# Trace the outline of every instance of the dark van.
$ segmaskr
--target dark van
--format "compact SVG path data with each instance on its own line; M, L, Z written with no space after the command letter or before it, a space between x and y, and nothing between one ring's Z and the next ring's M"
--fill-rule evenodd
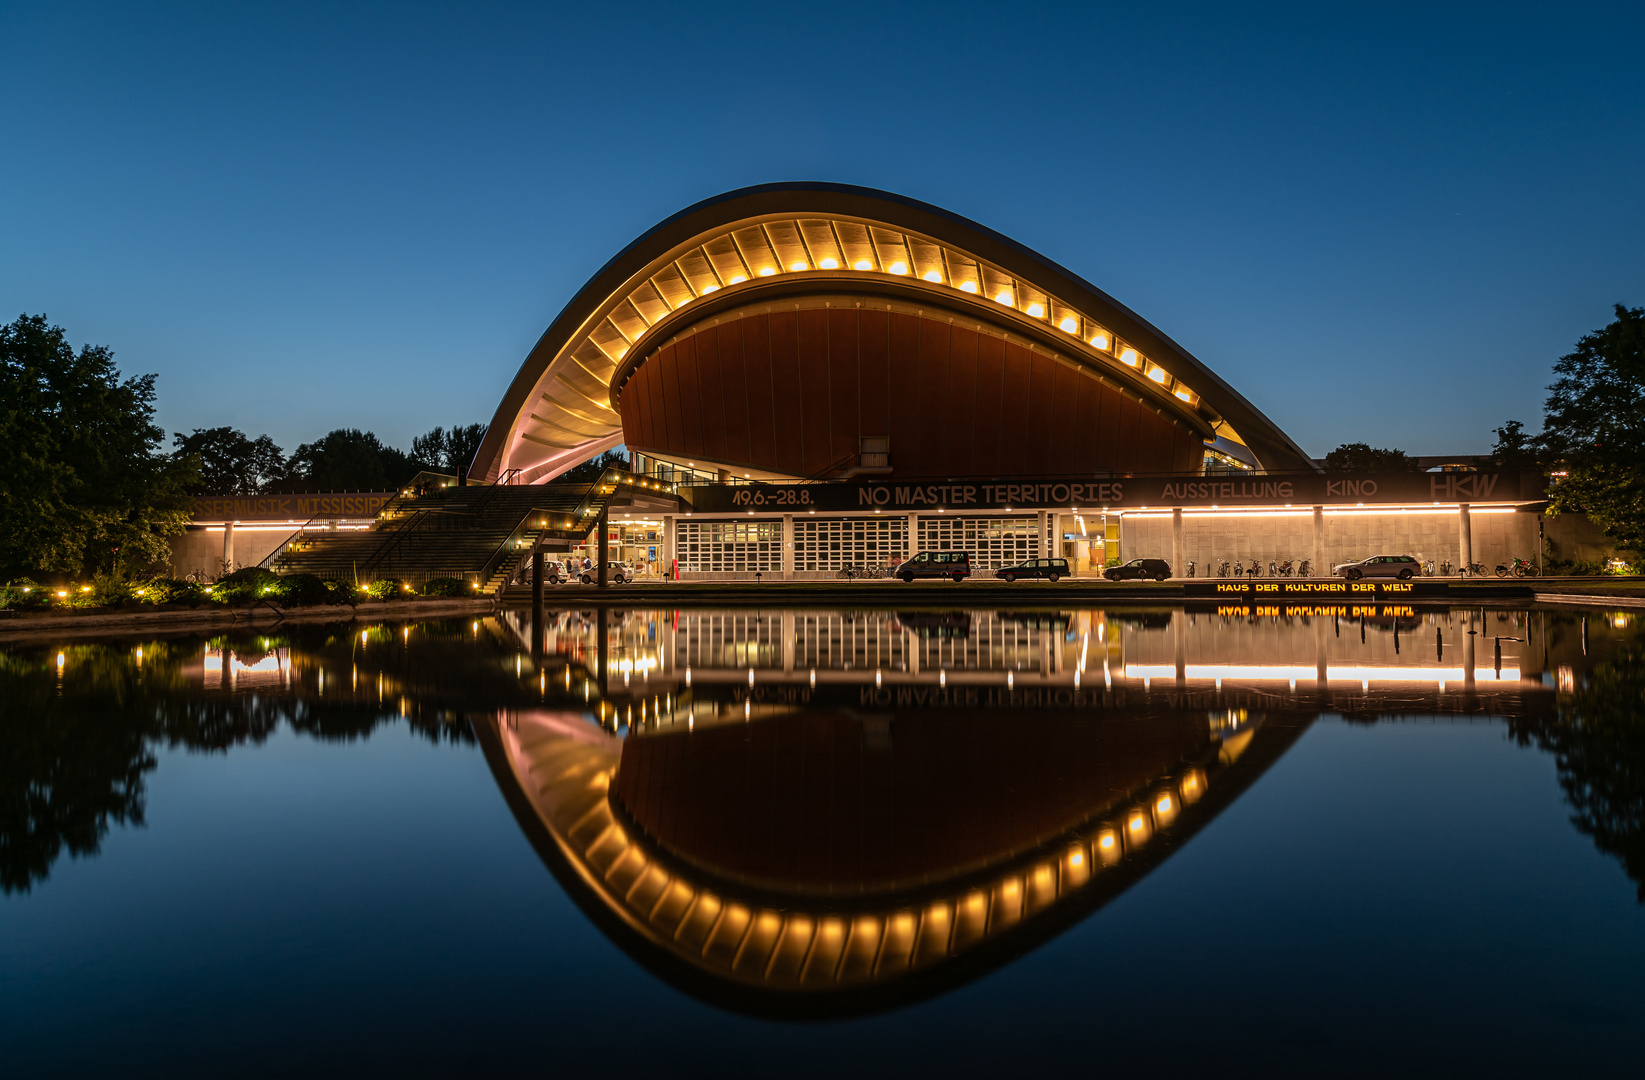
M971 576L971 552L944 551L940 552L920 552L900 565L896 574L905 582L912 582L916 577L935 578L948 578L956 582Z

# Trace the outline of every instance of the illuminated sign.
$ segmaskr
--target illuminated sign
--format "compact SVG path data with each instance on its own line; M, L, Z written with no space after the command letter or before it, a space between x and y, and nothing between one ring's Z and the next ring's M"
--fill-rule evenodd
M355 492L351 493L284 494L241 496L197 497L193 499L193 518L197 521L306 521L315 517L338 517L371 518L397 493L393 492Z
M1221 581L1186 582L1183 586L1184 596L1222 599L1245 603L1311 599L1353 602L1415 599L1449 596L1449 583L1440 581L1350 581L1339 579L1317 580L1245 581Z
M894 480L682 486L679 495L697 512L759 511L786 512L817 510L892 513L1073 508L1127 510L1187 508L1295 507L1305 512L1310 506L1538 501L1545 497L1545 484L1539 472L1505 473L1269 474L1247 478L1190 478L1163 476L1077 477L919 481Z

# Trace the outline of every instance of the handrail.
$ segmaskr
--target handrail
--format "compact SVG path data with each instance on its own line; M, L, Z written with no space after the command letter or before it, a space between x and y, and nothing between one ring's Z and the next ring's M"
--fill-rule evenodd
M477 516L484 512L489 503L496 497L498 491L504 487L509 485L509 481L521 471L517 468L508 470L501 474L495 483L487 486L487 490L482 493L469 509L469 512Z
M256 565L260 568L267 568L273 560L288 548L292 541L304 535L310 526L323 518L328 520L334 518L336 515L316 515L303 524L289 537L274 549Z
M804 478L801 482L809 484L822 482L831 479L839 479L834 474L848 467L854 462L860 458L860 453L854 452Z
M389 531L387 536L365 561L356 567L356 575L362 571L370 571L385 561L391 550L397 550L399 546L418 524L430 515L433 511L424 508L402 522L394 529Z
M607 466L590 485L582 500L577 504L573 512L574 519L580 519L587 511L592 509L595 501L595 497L607 483L607 477L615 474L632 475L628 470ZM615 494L617 483L614 479L610 484L612 490L609 494Z
M527 533L532 531L548 531L547 523L553 516L550 512L541 508L532 507L522 518L485 561L479 575L481 583L489 580L507 556L511 545ZM541 516L545 523L536 530L526 528L535 516Z

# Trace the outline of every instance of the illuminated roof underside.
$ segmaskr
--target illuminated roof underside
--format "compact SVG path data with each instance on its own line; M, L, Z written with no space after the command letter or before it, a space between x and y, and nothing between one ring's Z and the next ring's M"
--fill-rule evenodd
M474 475L486 481L518 469L517 482L541 482L622 441L620 385L635 362L724 300L744 303L812 284L819 290L877 283L888 292L970 310L1093 369L1183 422L1268 470L1313 468L1300 448L1220 378L1154 327L1082 279L1003 236L935 207L869 189L814 184L756 187L707 200L656 226L607 264L549 327L520 370L502 402L474 463Z

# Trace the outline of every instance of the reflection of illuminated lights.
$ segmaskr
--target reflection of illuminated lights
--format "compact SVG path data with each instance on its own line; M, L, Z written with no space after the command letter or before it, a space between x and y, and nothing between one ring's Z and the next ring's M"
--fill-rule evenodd
M1435 683L1465 679L1467 672L1462 668L1344 666L1326 668L1327 681L1371 683ZM1318 668L1313 666L1249 665L1201 665L1185 664L1185 678L1193 680L1278 681L1317 680ZM1144 679L1145 686L1151 678L1173 678L1177 669L1172 665L1140 665L1126 664L1124 677ZM1517 666L1503 666L1499 676L1493 667L1476 668L1476 677L1483 680L1508 682L1519 680L1521 672Z
M1622 613L1617 613L1612 618L1612 622L1614 627L1619 629L1626 628L1627 624L1627 616Z
M60 675L65 665L65 653L59 652L56 656L56 665Z

